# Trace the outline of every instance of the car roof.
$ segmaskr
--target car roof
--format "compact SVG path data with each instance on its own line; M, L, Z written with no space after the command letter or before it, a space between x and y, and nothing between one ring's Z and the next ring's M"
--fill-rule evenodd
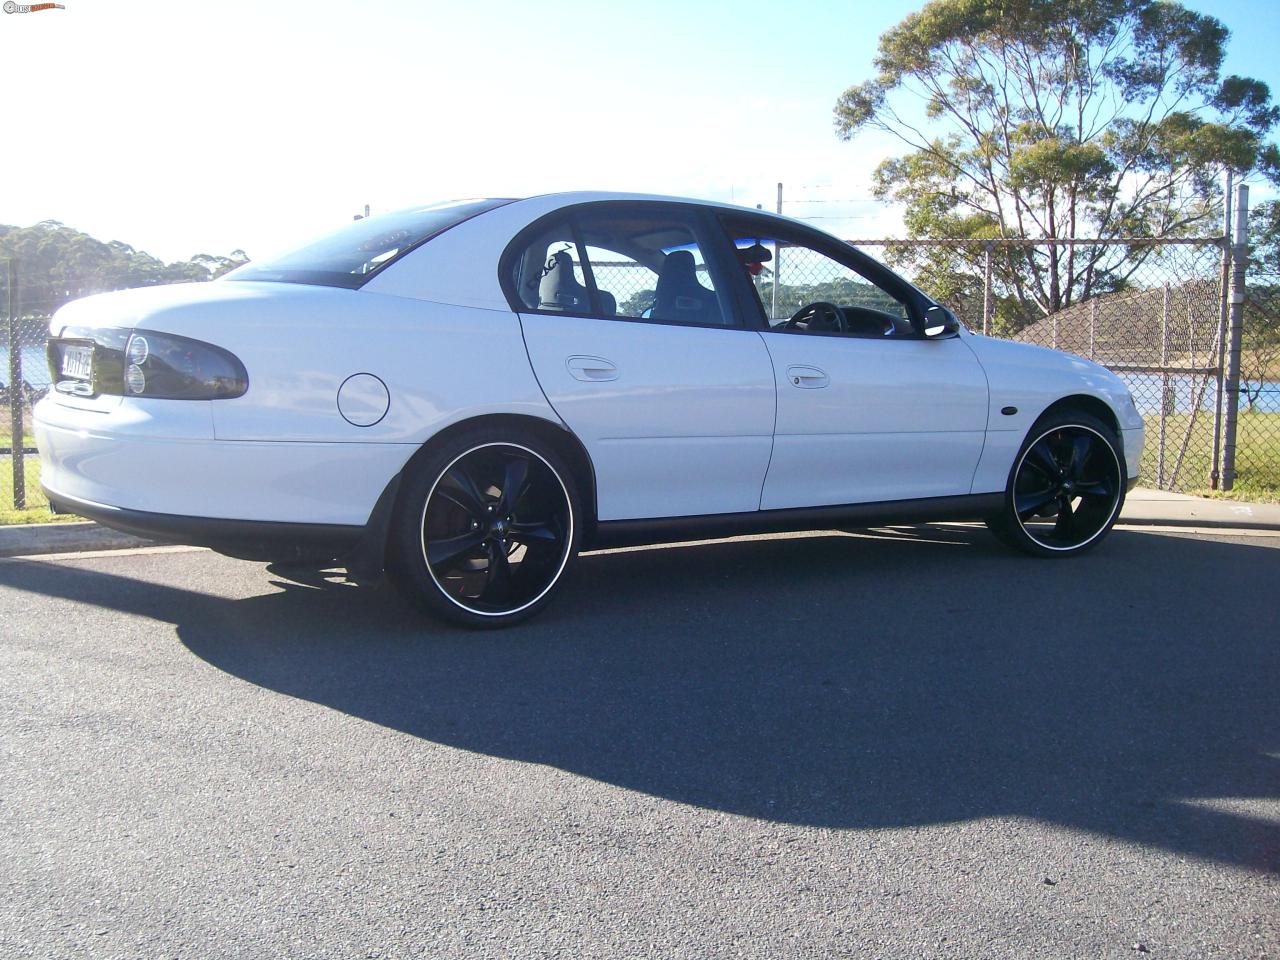
M536 195L501 203L449 229L399 258L361 287L366 292L416 298L492 310L509 311L511 306L500 286L497 265L504 250L521 231L544 216L575 205L608 201L660 202L686 204L738 214L752 214L810 231L816 228L795 219L735 204L684 197L610 191L572 191Z
M563 191L532 195L512 201L518 203L537 201L553 201L558 206L568 206L583 203L606 201L634 201L679 203L714 208L740 214L761 215L769 219L781 221L825 233L804 221L762 209L729 202L682 196L631 192L605 191Z

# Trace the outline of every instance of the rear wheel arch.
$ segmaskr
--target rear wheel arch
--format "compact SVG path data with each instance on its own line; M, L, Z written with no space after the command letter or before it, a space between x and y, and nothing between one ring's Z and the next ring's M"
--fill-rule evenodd
M517 414L488 414L471 417L451 424L432 436L416 451L401 470L400 476L406 475L421 461L459 434L479 428L496 428L510 431L513 439L523 434L532 434L552 446L568 465L581 494L586 512L584 535L594 528L596 513L596 488L594 468L588 453L578 437L567 428L553 421L533 416Z
M594 534L597 501L594 468L586 449L576 435L556 422L533 416L513 414L492 414L472 417L451 424L435 434L418 448L395 476L389 480L366 522L364 533L355 547L341 558L350 571L369 581L379 580L387 568L391 543L391 523L401 506L403 479L411 475L418 465L458 435L480 428L494 427L509 433L513 440L525 435L535 436L550 445L568 466L581 497L583 514L582 521L583 542L587 542Z

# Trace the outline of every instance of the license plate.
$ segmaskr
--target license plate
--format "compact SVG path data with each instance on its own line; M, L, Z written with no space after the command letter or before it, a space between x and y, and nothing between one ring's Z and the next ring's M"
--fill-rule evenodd
M61 349L61 372L63 376L86 381L91 379L92 372L93 346L65 345Z

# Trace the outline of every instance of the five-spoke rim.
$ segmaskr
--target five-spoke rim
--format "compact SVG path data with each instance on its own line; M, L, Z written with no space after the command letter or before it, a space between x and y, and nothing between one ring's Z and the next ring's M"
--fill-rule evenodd
M534 604L555 584L568 560L573 534L573 511L565 484L554 468L537 452L515 443L491 443L472 448L451 461L434 483L424 505L420 523L422 554L429 574L446 597L467 612L487 616L512 615Z
M1078 549L1088 544L1106 530L1118 508L1123 490L1123 471L1116 450L1102 435L1087 426L1076 424L1053 427L1029 445L1018 463L1013 490L1013 509L1024 532L1042 548L1063 551Z

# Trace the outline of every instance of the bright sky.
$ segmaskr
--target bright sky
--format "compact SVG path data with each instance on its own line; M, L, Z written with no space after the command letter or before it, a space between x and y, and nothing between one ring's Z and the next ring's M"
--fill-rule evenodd
M452 197L525 195L568 189L617 189L685 195L774 208L777 181L785 182L785 211L849 238L901 233L900 215L871 199L870 171L896 148L892 139L869 134L841 144L832 131L831 110L838 93L869 75L878 35L921 4L919 0L852 2L722 0L570 3L277 0L65 0L66 9L0 17L0 224L58 219L102 239L119 239L169 260L243 247L255 258L341 225L368 202L375 212ZM1234 28L1226 69L1263 79L1280 93L1275 6L1265 0L1191 0Z

